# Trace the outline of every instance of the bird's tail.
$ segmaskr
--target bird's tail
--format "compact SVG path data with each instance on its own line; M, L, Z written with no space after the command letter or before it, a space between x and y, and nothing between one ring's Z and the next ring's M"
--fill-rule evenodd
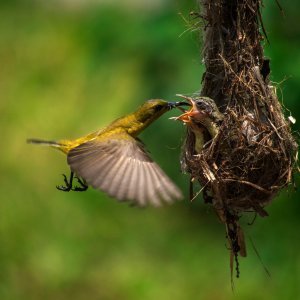
M31 138L29 139L27 139L27 143L33 144L37 144L42 145L49 146L57 148L62 148L63 146L63 144L59 142L53 141L48 141L39 139Z

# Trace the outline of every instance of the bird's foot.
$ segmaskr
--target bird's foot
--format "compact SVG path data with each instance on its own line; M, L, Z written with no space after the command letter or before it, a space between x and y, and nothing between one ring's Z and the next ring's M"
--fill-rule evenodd
M88 189L88 185L86 184L85 180L80 178L77 176L74 177L78 180L77 181L80 185L81 186L76 186L73 188L71 189L74 191L80 191L78 192L86 191Z
M61 191L68 192L71 190L72 190L73 173L73 172L72 171L69 179L69 182L65 174L62 174L62 177L63 175L65 185L60 185L56 186L57 189Z
M57 189L65 192L74 191L86 191L88 187L88 186L85 181L77 176L76 177L72 171L69 178L69 180L68 180L66 175L65 174L61 174L63 175L65 185L62 185L56 186ZM77 186L73 187L73 181L74 177L76 178L80 186Z

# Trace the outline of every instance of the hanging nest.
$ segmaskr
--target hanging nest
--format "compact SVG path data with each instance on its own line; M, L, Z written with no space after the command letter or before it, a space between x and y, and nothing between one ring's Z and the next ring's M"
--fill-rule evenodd
M212 141L206 144L200 155L186 155L187 159L186 163L193 178L197 178L206 191L210 191L213 197L213 204L217 210L225 208L235 214L246 211L254 211L263 216L267 215L263 208L267 205L281 189L291 183L294 164L296 160L297 145L291 134L289 126L282 113L282 109L271 86L265 86L261 80L261 76L257 68L253 68L252 72L248 72L249 78L240 78L238 84L239 92L244 94L244 104L232 97L224 113L224 119L217 134ZM185 149L190 153L193 149Z
M189 128L187 138L183 151L183 168L189 172L192 178L198 180L203 187L207 202L211 202L221 219L226 225L229 243L237 263L237 253L243 256L245 247L238 220L242 213L252 211L262 216L266 216L265 206L271 202L280 190L292 182L292 176L297 157L297 145L291 133L289 124L283 115L283 111L276 95L276 88L269 82L269 60L264 57L261 43L263 36L259 30L260 25L264 33L260 12L261 0L235 0L231 1L213 0L202 0L202 12L192 14L196 19L195 26L204 31L204 48L203 53L206 70L203 79L201 95L212 98L216 103L224 117L216 136L205 144L200 154L194 155L194 137L192 132Z

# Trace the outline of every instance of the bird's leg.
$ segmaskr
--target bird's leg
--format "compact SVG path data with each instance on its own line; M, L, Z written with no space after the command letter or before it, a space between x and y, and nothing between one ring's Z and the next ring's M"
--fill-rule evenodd
M87 190L88 186L84 180L79 178L78 176L74 176L74 171L73 173L71 170L70 176L68 181L66 174L62 174L64 178L64 180L65 186L61 185L60 186L56 186L57 189L63 191L68 192L72 190L73 191L83 191ZM79 187L75 186L73 189L73 181L74 177L78 180L77 181L80 185Z
M69 180L67 178L65 174L63 174L61 175L65 178L64 179L65 186L61 185L60 186L56 186L57 189L63 191L68 192L72 189L72 185L73 181L74 173L71 171L70 175Z
M76 186L73 188L72 189L73 191L77 191L81 192L82 191L86 191L88 189L88 185L87 185L85 180L80 178L81 177L76 176L74 177L78 180L76 181L80 184L79 188L78 186Z

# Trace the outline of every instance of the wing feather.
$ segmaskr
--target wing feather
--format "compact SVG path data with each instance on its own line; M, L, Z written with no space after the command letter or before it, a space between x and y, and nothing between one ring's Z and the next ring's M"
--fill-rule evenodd
M147 184L145 181L145 170L146 168L141 167L143 166L139 166L138 170L139 186L137 193L137 199L139 200L139 204L142 206L146 205L147 201L146 194L147 188ZM139 160L138 163L140 165L142 164Z
M121 156L117 158L115 162L113 160L112 165L107 171L104 178L100 178L98 185L104 190L108 190L111 185L116 185L115 177L118 173L120 168L124 163L125 158Z
M160 183L160 184L157 189L158 189L159 194L160 194L164 201L169 202L171 202L172 199L169 193L169 186L165 184L165 176L159 172L160 170L160 168L153 168L153 170L158 178L161 178Z
M157 176L161 178L160 182L164 192L168 194L169 195L165 197L169 199L165 199L166 201L170 201L170 199L175 198L179 198L182 196L180 191L177 186L175 186L173 182L166 176L164 176L164 172L159 168L155 168L155 173L156 171Z
M130 178L132 171L131 162L131 158L127 158L124 163L125 167L125 170L120 182L120 185L115 187L116 191L114 196L118 199L121 200L126 200L127 195L128 191L128 181Z
M149 191L148 198L151 199L152 202L154 206L160 206L161 202L160 197L161 199L159 192L160 183L153 168L153 164L152 164L147 167L150 180L149 183Z
M122 200L124 200L124 196L126 188L126 186L122 186L122 183L124 176L127 176L128 168L129 161L127 161L125 160L121 165L120 163L120 167L118 171L115 175L114 180L111 184L107 191L109 195L116 198L121 201Z
M176 186L161 169L149 156L142 143L126 134L121 138L112 138L106 140L96 139L92 140L78 146L69 151L67 159L72 171L85 180L90 185L95 188L103 191L119 200L129 200L143 206L147 204L158 206L164 201L169 203L176 199L180 199L182 195L180 191Z
M132 161L130 165L131 171L130 177L129 175L128 177L128 182L127 199L132 200L136 199L139 201L137 194L139 187L139 179L137 175L138 173L138 167L139 167L135 158L132 158Z

